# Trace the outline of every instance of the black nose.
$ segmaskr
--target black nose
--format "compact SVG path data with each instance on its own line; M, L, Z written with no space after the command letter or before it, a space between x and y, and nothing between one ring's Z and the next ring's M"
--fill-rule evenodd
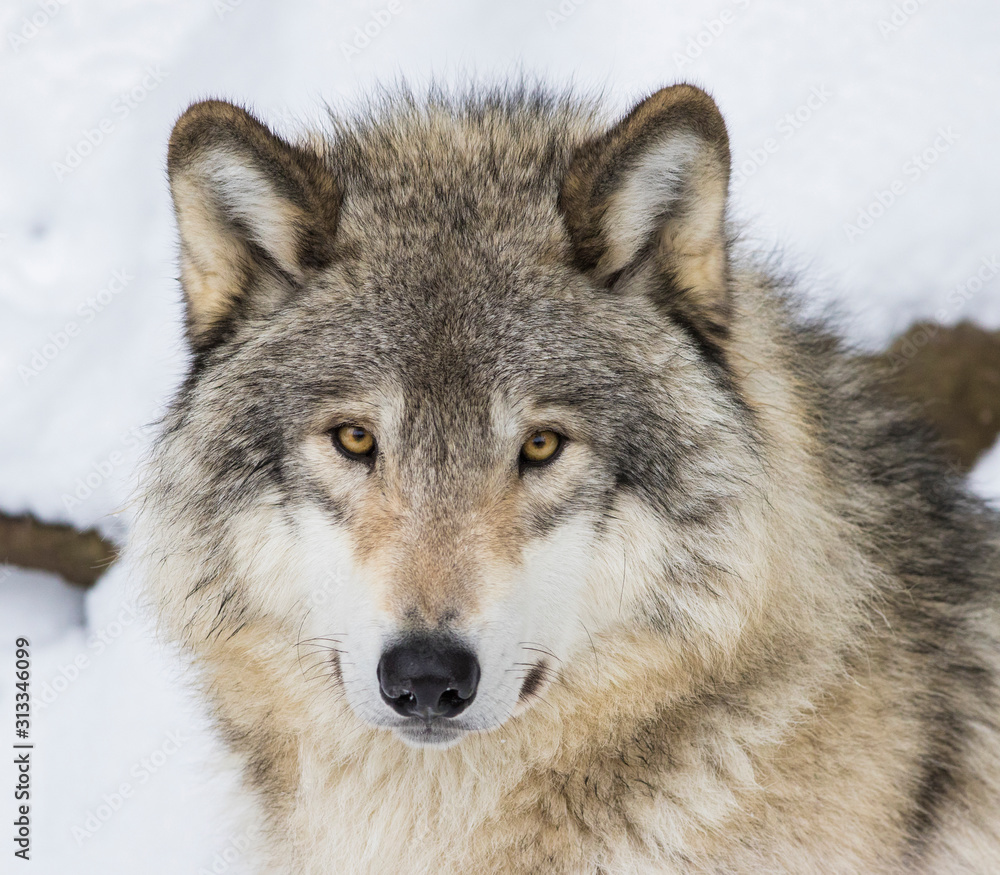
M440 639L422 637L410 639L387 650L380 659L377 672L382 698L393 710L404 716L429 720L436 717L454 718L470 704L475 695L480 675L479 665L474 655L465 649Z

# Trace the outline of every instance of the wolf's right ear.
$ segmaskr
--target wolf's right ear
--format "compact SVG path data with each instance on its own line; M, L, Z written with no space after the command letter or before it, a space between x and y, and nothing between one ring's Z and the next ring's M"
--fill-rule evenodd
M652 291L657 305L680 320L713 347L726 336L730 308L725 223L730 165L728 137L721 114L709 95L692 85L677 85L660 90L638 104L617 124L577 149L562 185L558 203L572 241L577 265L599 284L609 284L624 271L652 270L656 278Z
M186 298L190 338L195 348L203 348L217 341L235 312L265 311L268 302L252 299L265 293L260 280L267 276L293 286L331 261L341 196L330 169L318 154L284 141L244 109L225 102L212 100L193 104L178 120L171 135L168 152L168 172L181 243L181 278Z

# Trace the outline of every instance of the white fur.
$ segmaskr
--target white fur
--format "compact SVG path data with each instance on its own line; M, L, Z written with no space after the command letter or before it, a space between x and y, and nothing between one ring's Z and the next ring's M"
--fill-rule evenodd
M612 250L607 257L609 271L617 270L631 262L676 202L693 163L705 146L693 135L680 133L661 139L644 151L634 166L627 171L621 184L611 199L605 226L613 233Z

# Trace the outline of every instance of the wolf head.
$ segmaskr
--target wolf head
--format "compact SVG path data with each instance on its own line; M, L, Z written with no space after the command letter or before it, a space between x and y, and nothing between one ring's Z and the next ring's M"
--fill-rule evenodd
M335 699L341 691L355 716L414 745L444 746L517 718L564 681L609 648L648 638L688 658L737 633L753 611L754 587L733 587L726 551L738 550L742 497L754 490L756 433L727 369L731 299L725 220L729 159L726 130L713 100L692 86L661 89L607 128L590 106L523 93L417 103L407 97L301 144L284 141L243 109L216 100L193 105L178 121L169 145L169 175L179 228L192 372L174 405L157 451L144 528L161 603L177 634L198 651L272 629L271 646L293 652L320 647L320 687L299 673L282 680ZM642 697L642 678L611 676L608 695Z

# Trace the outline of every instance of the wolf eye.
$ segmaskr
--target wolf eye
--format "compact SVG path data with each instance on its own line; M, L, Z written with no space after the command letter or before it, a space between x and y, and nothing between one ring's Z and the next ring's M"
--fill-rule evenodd
M371 459L375 455L376 445L374 437L367 429L357 425L345 424L332 430L332 435L335 446L344 454L352 459L363 460Z
M555 432L550 430L543 430L535 433L522 445L520 453L520 463L525 466L540 466L552 462L558 455L564 443L563 438Z

